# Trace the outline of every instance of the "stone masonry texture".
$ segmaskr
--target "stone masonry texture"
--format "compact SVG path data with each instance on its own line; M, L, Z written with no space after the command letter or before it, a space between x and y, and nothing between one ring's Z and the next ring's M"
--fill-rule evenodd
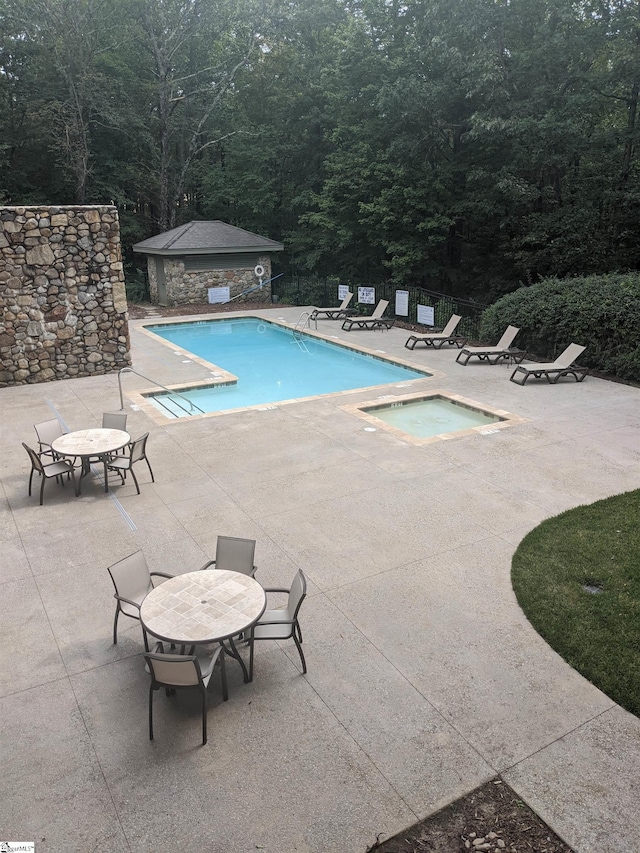
M126 295L121 255L118 216L115 206L32 206L0 207L0 387L109 373L131 364Z
M253 289L260 283L254 272L254 261L248 258L247 267L219 270L186 271L183 259L165 257L163 261L166 280L166 289L167 305L172 306L194 304L206 304L208 300L208 288L229 286L230 290L230 298L239 304L246 301L271 303L271 285L267 284L261 289ZM148 257L148 270L150 297L152 302L158 303L158 285L156 273L156 257ZM269 255L258 256L257 263L263 266L264 272L263 280L268 281L271 276L271 261Z

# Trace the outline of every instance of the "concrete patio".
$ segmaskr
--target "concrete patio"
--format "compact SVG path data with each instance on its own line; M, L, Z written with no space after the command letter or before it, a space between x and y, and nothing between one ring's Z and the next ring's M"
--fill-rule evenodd
M499 774L577 853L637 853L640 846L640 723L570 668L533 630L518 606L510 582L511 555L524 535L544 519L574 506L640 487L640 389L595 379L515 386L507 366L455 365L456 350L404 350L404 330L342 332L339 322L319 321L318 330L435 370L434 378L237 413L163 424L125 402L132 436L150 431L148 451L156 483L140 468L141 495L129 481L106 495L95 477L85 480L81 498L49 481L42 508L27 492L29 461L19 442L35 443L33 424L59 414L70 430L99 425L102 413L120 407L116 375L1 389L0 525L2 761L0 835L35 842L37 852L200 850L210 853L360 853ZM200 746L200 711L195 697L155 695L155 741L147 732L148 676L144 673L140 624L122 618L118 646L112 645L113 591L106 567L141 547L153 571L193 571L214 554L217 534L256 538L257 579L265 586L287 586L299 567L307 576L310 590L300 615L309 675L302 676L293 642L257 644L255 681L245 686L237 663L228 660L230 700L222 704L218 677L211 682L208 745ZM439 387L528 419L514 427L417 446L383 430L365 431L366 422L341 408L349 403ZM139 320L131 323L133 368L165 385L209 379L205 366L144 335ZM302 309L276 307L255 313L295 323ZM143 378L126 376L125 394L150 386Z

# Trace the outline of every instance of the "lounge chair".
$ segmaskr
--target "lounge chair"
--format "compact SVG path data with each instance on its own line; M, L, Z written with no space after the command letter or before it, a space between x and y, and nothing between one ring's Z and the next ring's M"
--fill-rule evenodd
M343 321L342 329L349 331L354 327L361 329L392 328L395 319L387 318L382 316L387 307L389 302L385 300L380 300L372 314L367 316L355 317L348 317Z
M561 377L571 375L579 382L583 380L590 368L577 366L574 362L587 347L572 343L552 362L526 365L519 364L511 375L510 380L520 385L524 385L530 376L537 378L545 377L549 383L556 384ZM520 372L522 376L522 382L515 378Z
M423 343L428 347L441 348L444 343L453 344L461 348L466 342L466 337L454 334L457 327L461 319L461 316L453 314L447 323L445 327L441 330L428 333L422 336L413 335L409 337L405 343L405 347L413 350L418 343Z
M476 357L481 361L486 361L490 364L495 364L501 360L505 360L514 361L519 364L526 355L526 351L510 347L519 330L519 328L509 325L506 330L496 345L492 347L478 346L462 347L455 361L465 366L471 357ZM464 357L464 361L460 360Z
M342 319L356 313L356 309L348 307L353 297L353 292L349 292L338 307L322 308L315 308L311 313L309 319L314 321L321 317L327 319Z

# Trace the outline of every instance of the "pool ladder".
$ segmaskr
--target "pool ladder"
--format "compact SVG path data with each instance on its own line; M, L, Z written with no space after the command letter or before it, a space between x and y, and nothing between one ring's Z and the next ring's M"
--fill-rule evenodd
M301 333L301 329L306 327L310 328L311 316L311 312L306 311L301 314L292 330L293 339L300 348L309 354L311 354ZM317 320L316 322L316 330L317 328Z

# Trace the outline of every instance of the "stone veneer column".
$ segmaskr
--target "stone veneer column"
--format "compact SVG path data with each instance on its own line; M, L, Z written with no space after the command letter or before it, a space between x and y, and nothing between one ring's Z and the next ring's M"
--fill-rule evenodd
M62 206L0 207L0 387L113 372L131 364L126 295L120 248L118 215L115 206Z

